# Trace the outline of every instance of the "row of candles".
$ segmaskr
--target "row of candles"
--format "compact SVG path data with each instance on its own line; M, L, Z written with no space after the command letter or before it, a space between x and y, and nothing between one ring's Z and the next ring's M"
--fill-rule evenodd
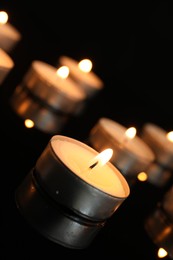
M72 248L84 248L88 246L107 221L130 194L130 190L138 179L147 180L154 185L162 187L172 180L173 132L168 133L163 129L151 123L145 124L140 135L136 135L136 129L132 127L128 128L109 118L100 118L89 134L88 139L81 142L59 134L71 116L80 116L91 99L104 87L103 81L92 72L92 63L88 58L78 62L69 57L61 56L58 62L58 68L39 60L34 60L20 84L17 86L11 99L11 105L17 115L27 122L28 126L36 127L41 131L54 135L31 171L16 191L16 205L22 213L30 222L35 227L46 237L64 246ZM158 246L165 249L171 258L173 258L173 250L171 246L173 239L173 209L171 203L173 199L173 188L171 188L160 203L156 205L156 209L146 222L146 229L149 235ZM21 38L20 33L7 22L8 17L3 10L0 14L0 85L14 66L14 63L9 54L11 50ZM54 202L56 206L55 210L50 201ZM39 222L42 217L43 221Z

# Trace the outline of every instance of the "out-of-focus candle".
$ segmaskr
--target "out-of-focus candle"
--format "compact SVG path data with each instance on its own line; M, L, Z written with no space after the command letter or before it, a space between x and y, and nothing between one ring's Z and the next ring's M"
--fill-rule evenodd
M157 186L165 186L170 180L172 176L173 164L173 148L172 135L172 131L169 132L158 126L152 123L145 123L143 127L141 133L141 138L148 144L155 154L155 160L150 166L147 171L148 177L148 181Z
M13 68L14 66L14 62L10 56L2 49L0 47L0 83L1 85L9 73Z
M79 114L83 108L86 97L85 93L77 87L77 84L68 77L67 71L59 70L55 67L42 61L36 60L32 62L30 67L23 79L20 85L18 85L13 95L12 100L12 105L15 110L22 118L27 119L31 119L36 127L45 132L49 133L53 133L61 131L61 130L69 118L70 116Z
M9 23L9 19L8 14L4 11L0 11L0 48L1 48L8 53L9 53L13 50L16 45L21 39L22 38L21 34L13 25Z
M84 59L79 62L69 57L65 56L61 56L59 59L59 63L61 66L64 65L68 67L69 69L70 74L69 74L72 79L77 82L80 88L84 90L87 96L87 98L90 98L96 95L104 86L103 80L95 74L92 70L92 62L88 59Z
M145 228L149 236L158 247L164 249L172 260L173 258L173 207L173 184L167 191L163 197L161 201L158 202L156 206L148 217L146 218L145 223Z
M58 135L54 135L36 162L35 166L18 189L16 192L16 200L18 207L24 216L42 233L51 240L69 247L78 248L86 247L90 243L97 233L104 225L108 218L110 218L127 197L129 196L130 190L127 182L119 170L111 163L108 160L113 151L109 148L99 153L89 146L79 141L69 137ZM46 223L46 219L52 220L50 225ZM38 221L41 217L43 221Z
M146 170L149 164L155 159L153 151L150 148L140 137L136 135L136 132L134 132L135 128L133 127L129 129L111 119L107 118L100 118L96 124L91 130L89 134L88 141L91 146L98 151L100 151L109 147L113 150L113 155L111 161L115 166L121 170L121 171L127 179L129 183L136 177L138 173ZM130 137L126 133L135 134L135 135Z
M165 194L163 199L162 202L162 207L165 212L166 212L169 217L169 218L172 222L173 225L173 185L171 185L171 186Z

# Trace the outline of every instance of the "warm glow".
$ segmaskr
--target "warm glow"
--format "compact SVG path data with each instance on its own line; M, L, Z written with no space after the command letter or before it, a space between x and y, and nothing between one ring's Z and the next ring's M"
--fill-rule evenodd
M90 167L88 168L92 168L91 169L97 165L102 166L106 164L110 159L112 157L113 151L113 150L109 148L107 149L106 149L100 153L95 157L94 158L92 161L91 163L90 161Z
M92 62L88 59L85 59L81 60L78 64L78 65L81 71L86 72L87 73L91 71L92 67Z
M173 131L169 131L171 132L168 132L166 136L167 136L168 140L171 142L173 142Z
M26 119L24 122L25 126L28 128L32 128L34 126L34 122L31 120L30 119Z
M65 79L68 77L69 73L69 68L66 66L61 66L56 72L57 75L62 78Z
M125 133L126 137L130 139L133 139L135 137L136 133L136 128L135 127L131 127L127 129Z
M166 250L162 248L159 248L158 253L158 257L161 258L165 258L163 257L167 256L167 254L168 254Z
M0 24L4 24L7 23L8 19L8 14L4 11L0 11Z
M148 177L146 173L144 172L140 172L137 176L138 180L143 182L146 181Z

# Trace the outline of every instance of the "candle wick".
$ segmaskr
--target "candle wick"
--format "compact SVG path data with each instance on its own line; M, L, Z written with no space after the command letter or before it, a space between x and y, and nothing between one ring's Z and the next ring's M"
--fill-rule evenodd
M88 169L93 169L98 163L98 161L97 161L88 167L90 168Z

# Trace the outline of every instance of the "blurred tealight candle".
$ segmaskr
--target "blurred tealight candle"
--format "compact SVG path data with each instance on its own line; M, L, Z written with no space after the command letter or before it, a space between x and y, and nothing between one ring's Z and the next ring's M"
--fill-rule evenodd
M109 147L113 149L113 156L111 157L111 161L123 174L131 186L136 180L137 175L141 172L144 172L148 167L148 166L155 158L153 151L150 148L140 137L136 135L136 128L134 127L127 128L111 119L107 118L100 118L90 132L87 141L92 147L98 151L100 151Z
M148 181L154 185L159 187L163 187L168 184L171 180L172 178L173 164L173 132L171 131L167 131L159 126L153 123L146 123L143 127L140 135L143 140L148 144L155 154L155 160L150 166L147 171L148 177Z
M104 86L103 80L91 70L93 65L91 60L89 59L84 59L78 62L75 60L69 57L65 56L60 56L59 61L58 61L60 66L67 66L69 69L69 75L72 79L78 83L79 87L85 91L87 98L90 98L96 95Z
M0 84L2 84L9 73L13 68L14 67L14 63L13 59L8 55L10 54L7 54L4 50L0 48Z
M172 260L173 258L173 185L171 185L163 197L157 204L156 206L147 218L146 217L145 224L145 228L147 233L154 243L158 246L159 249L158 254L159 252L159 257L168 255Z
M83 108L86 97L85 93L77 87L77 84L68 77L69 72L67 67L63 66L59 69L43 61L35 60L31 64L21 83L16 88L12 96L11 100L11 104L16 113L23 119L28 119L32 120L35 127L44 132L52 134L53 133L59 133L65 125L69 119L73 116L78 116L81 112Z
M9 18L7 13L4 11L0 11L0 48L1 48L8 53L9 53L13 50L17 43L21 40L22 36L20 32L9 22Z

